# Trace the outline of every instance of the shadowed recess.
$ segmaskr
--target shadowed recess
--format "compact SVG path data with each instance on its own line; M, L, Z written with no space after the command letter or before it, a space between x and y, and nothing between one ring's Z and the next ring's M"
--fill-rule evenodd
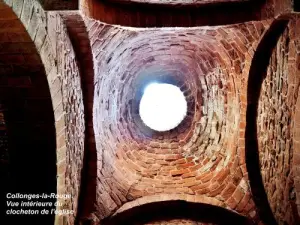
M41 4L45 10L77 10L78 8L78 0L38 0Z
M4 142L0 147L0 154L5 149L7 166L4 167L9 171L5 174L0 174L1 183L0 192L0 223L4 225L42 225L53 225L55 214L42 215L39 213L44 207L34 207L11 207L7 206L7 201L19 202L23 201L42 202L52 203L52 207L45 207L48 210L55 209L54 203L56 198L23 198L8 199L6 193L16 193L37 195L38 194L56 194L57 189L56 146L56 135L54 115L50 92L45 69L38 52L34 44L22 23L7 5L0 1L0 7L2 10L0 32L0 78L0 106L4 119L1 117L1 130L6 130L0 134ZM10 209L19 210L38 210L38 214L8 215Z
M130 2L127 4L117 2L93 0L86 0L82 5L86 6L89 5L89 7L83 7L84 13L95 19L99 20L105 23L136 27L164 27L177 26L184 27L212 25L218 25L231 24L261 19L260 11L264 1L250 1L226 2L215 4L211 4L196 6L193 4L184 6L180 5L176 6L177 5L148 4L136 2Z
M187 219L195 221L203 222L212 223L220 225L249 225L253 223L245 217L244 217L223 208L206 204L198 203L190 203L185 201L179 200L174 201L168 201L152 203L147 204L137 207L132 208L116 215L113 217L103 220L103 225L139 225L148 223L154 221L167 221L175 219Z
M241 3L246 2L250 2L261 1L259 0L146 0L148 1L142 0L101 0L104 1L113 2L117 2L121 4L131 4L137 2L135 3L147 4L156 5L160 5L176 7L190 6L191 7L209 5L219 5L230 4L234 2L238 2Z
M296 12L300 12L300 1L298 0L294 0L293 5L294 3L294 11Z

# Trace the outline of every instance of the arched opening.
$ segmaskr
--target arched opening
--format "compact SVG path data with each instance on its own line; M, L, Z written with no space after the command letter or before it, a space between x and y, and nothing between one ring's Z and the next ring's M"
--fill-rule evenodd
M142 97L140 103L139 111L141 118L145 125L156 131L167 131L175 128L182 122L185 117L187 113L187 102L183 93L180 88L174 85L165 83L150 83L145 89Z
M8 225L23 224L27 224L38 225L43 224L47 225L54 224L54 220L55 214L41 215L40 211L44 209L50 210L55 208L54 203L56 198L36 198L32 199L19 197L13 198L7 193L16 194L56 194L56 135L54 123L54 116L49 88L46 75L45 69L37 50L33 42L19 19L8 6L1 1L0 6L1 13L0 40L0 100L3 119L0 127L6 132L0 132L1 140L7 140L4 145L0 145L0 153L5 152L5 162L6 174L1 174L1 183L6 184L1 186L1 209L1 218L1 223ZM35 207L31 206L21 207L21 202L28 202L26 201L39 202L50 202L53 207ZM38 210L39 214L27 214L19 210ZM6 204L10 201L19 203L19 207L11 207ZM9 213L10 209L16 210L13 214ZM1 157L1 167L4 165Z
M244 217L226 209L219 207L206 204L198 203L193 203L180 200L174 201L169 201L150 203L129 209L105 220L103 220L103 224L108 225L140 225L158 221L169 221L175 219L187 219L191 220L205 223L209 223L221 225L248 225L252 224L250 220Z
M246 127L245 136L246 165L248 171L251 189L254 197L254 200L258 208L261 219L265 224L276 225L277 223L269 203L267 194L264 185L263 178L261 172L261 167L259 153L259 144L257 132L258 131L257 118L259 115L258 108L263 82L266 77L269 64L272 53L280 37L284 31L288 22L287 20L275 20L262 39L258 46L253 58L251 68L250 68L247 93L247 104L246 119L247 123Z
M81 0L80 3L81 11L86 15L92 18L111 24L115 24L124 26L141 27L168 27L172 26L185 27L198 26L231 24L255 20L260 20L261 16L260 12L263 5L264 1L255 1L249 0L247 1L235 0L190 1L155 1L151 0L147 1L137 0L107 0L103 1L95 0Z

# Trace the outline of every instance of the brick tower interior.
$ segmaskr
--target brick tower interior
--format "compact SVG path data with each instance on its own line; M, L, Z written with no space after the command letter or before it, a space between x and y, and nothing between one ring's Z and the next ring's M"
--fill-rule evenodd
M0 223L8 225L300 225L300 0L0 0ZM146 86L154 82L172 84L180 89L187 103L187 113L178 125L166 131L158 131L147 126L141 118L139 106ZM41 198L35 201L52 203L52 211L59 212L72 211L72 213L55 213L31 215L9 214L8 193L70 195L69 198ZM33 206L25 209L37 209Z

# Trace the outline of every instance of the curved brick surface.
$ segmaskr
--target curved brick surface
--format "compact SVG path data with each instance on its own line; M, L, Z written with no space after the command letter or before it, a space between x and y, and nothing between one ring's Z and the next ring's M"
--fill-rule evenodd
M56 46L58 70L61 74L63 101L62 103L64 108L65 120L66 126L65 130L66 150L66 156L63 160L62 166L65 170L65 183L60 188L67 194L71 194L72 198L65 201L64 209L74 210L74 215L67 215L68 220L68 224L74 224L75 218L77 213L79 192L81 181L81 172L83 164L83 156L85 148L85 121L81 79L79 67L74 48L70 39L64 19L61 15L56 15L56 35L57 33L56 39L57 43ZM53 20L50 22L54 23L55 21Z
M213 206L212 204L213 200L208 197L202 196L189 196L182 194L181 195L175 194L162 194L158 195L154 195L147 197L140 198L134 201L125 204L110 218L103 220L103 224L108 225L123 223L126 224L145 224L159 222L163 224L172 224L173 221L185 221L191 223L201 223L219 224L246 225L253 224L251 219L242 216L234 212L221 207L222 203L214 202L213 204L220 206Z
M245 94L237 88L247 70L246 58L251 58L254 49L268 22L252 23L223 27L188 29L175 29L131 30L108 26L86 18L87 27L89 31L94 59L95 75L94 114L94 127L97 150L97 195L95 200L97 203L95 216L100 219L108 216L128 201L158 194L184 194L188 196L206 196L212 200L208 203L229 208L257 220L257 215L249 188L247 174L245 170L244 145L243 139L245 124ZM147 129L140 120L137 109L141 94L139 90L152 79L178 84L184 92L189 103L189 111L187 119L177 128L169 132L157 133Z
M290 22L286 21L274 21L271 28L260 44L253 59L249 76L248 91L248 97L247 120L249 124L246 129L246 147L247 164L252 190L255 197L255 202L260 209L266 223L275 223L275 219L278 224L299 224L299 218L297 214L296 197L296 193L294 184L293 165L293 153L295 150L293 143L293 137L295 106L298 96L299 82L297 79L295 68L297 68L295 48L296 50L297 40L295 34L296 18L291 18Z
M214 1L208 1L198 6L194 5L203 1L195 1L192 3L188 1L184 1L187 6L174 6L174 4L158 4L135 2L123 2L124 4L112 1L84 0L80 0L80 9L83 14L91 18L110 24L116 24L124 26L137 27L186 27L212 25L233 24L247 21L260 20L268 17L272 17L272 10L268 9L268 11L263 10L261 2L255 1L230 1L224 4L210 4L210 2L217 3Z
M290 190L290 199L297 202L296 203L298 210L298 214L300 214L300 204L299 200L300 192L300 184L299 180L300 176L299 169L299 153L300 151L299 144L299 98L297 98L297 102L293 107L293 120L292 124L293 129L291 133L293 137L292 144L294 148L292 153L294 158L289 162L293 165L292 168L291 174L293 174L294 185L294 189ZM300 72L300 28L299 30L300 19L299 15L290 22L291 26L290 31L292 42L291 40L290 47L289 57L288 72L288 80L297 79ZM294 88L294 95L299 97L299 88L298 91L298 96L296 90ZM296 200L294 194L296 189ZM300 84L295 82L295 86Z
M116 24L124 26L137 27L185 27L223 25L240 23L250 21L259 21L267 19L271 19L283 13L288 13L292 11L292 5L290 0L267 0L263 1L249 0L206 0L204 1L198 0L191 2L190 0L186 1L177 0L173 1L178 3L172 4L172 1L164 0L165 1L155 0L109 0L105 1L91 0L80 0L80 11L86 16L110 24Z
M259 100L257 124L258 125L257 138L258 136L260 162L263 181L272 210L279 224L296 224L293 212L293 203L290 202L295 200L295 191L293 183L292 167L293 151L293 118L296 102L298 97L299 79L295 74L285 72L290 70L289 67L295 67L293 60L296 55L289 50L295 48L295 40L290 39L293 26L290 26L280 38L276 47L273 51L267 73L262 85L261 96Z

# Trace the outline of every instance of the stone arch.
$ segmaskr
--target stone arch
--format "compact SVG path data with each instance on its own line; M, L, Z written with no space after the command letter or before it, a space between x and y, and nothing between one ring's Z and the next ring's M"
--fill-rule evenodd
M183 198L179 195L170 196L166 195L159 196L156 196L156 201L152 195L149 199L148 198L140 199L122 207L115 213L111 216L102 221L104 225L131 224L146 224L158 221L165 222L170 220L179 219L189 220L197 222L202 222L212 224L229 224L248 225L252 224L251 220L232 211L226 209L217 204L217 200L202 196L199 198L189 199Z
M57 193L57 183L56 178L57 172L56 163L57 159L56 154L56 140L55 121L51 96L44 65L41 59L36 45L18 17L8 5L1 1L0 4L1 15L0 42L1 48L0 52L1 76L0 80L1 104L3 111L5 134L8 140L7 149L8 175L4 181L7 185L1 194L4 200L4 218L0 220L6 224L53 224L55 219L55 214L44 216L38 215L16 216L11 216L7 210L14 209L6 206L6 200L13 200L6 196L7 193L35 194L45 194L49 195ZM48 210L55 209L55 199L40 199L40 202L51 202L53 206L48 208ZM34 200L27 198L23 199L17 198L12 201L22 201ZM2 131L1 138L5 135ZM38 208L32 207L28 209L36 209Z
M290 57L290 53L286 54L289 50L293 38L292 31L294 29L289 22L289 17L281 17L273 22L269 29L264 35L259 44L253 58L249 74L247 92L247 101L245 143L246 164L250 182L251 189L262 221L268 224L298 224L297 214L294 209L292 196L293 188L293 174L292 169L293 147L290 140L292 135L285 135L291 132L293 128L294 105L298 95L297 91L299 87L298 82L293 73L288 74L283 71L291 66L289 60L292 62L294 57ZM280 210L283 201L285 205L284 210ZM279 84L277 80L282 80L281 86ZM271 92L276 89L280 91ZM281 143L274 145L270 143Z
M74 224L75 219L77 212L81 175L84 147L84 132L85 128L84 117L83 101L81 88L80 73L75 52L69 37L64 19L62 17L63 12L50 12L45 11L39 1L33 0L20 0L15 1L5 0L3 4L7 4L7 16L15 15L15 19L19 24L25 28L28 35L28 41L32 42L36 49L36 54L44 68L51 96L52 104L54 115L56 134L56 157L57 179L57 195L71 194L71 198L65 199L60 199L61 205L56 209L67 209L75 211L70 215L57 215L55 218L55 224Z

